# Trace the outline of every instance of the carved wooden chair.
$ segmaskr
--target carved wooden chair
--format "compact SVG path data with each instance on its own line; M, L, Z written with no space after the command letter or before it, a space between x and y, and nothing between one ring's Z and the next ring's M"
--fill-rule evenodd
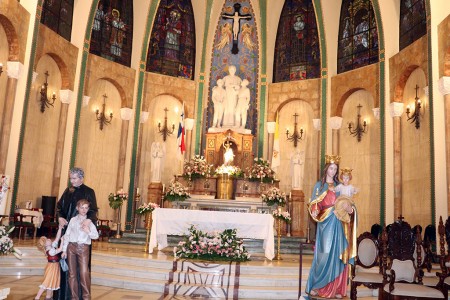
M23 238L24 240L29 229L31 229L33 232L33 236L34 240L36 238L37 228L33 222L33 220L35 216L27 216L20 214L19 236L20 239L20 234L22 231L23 229ZM27 219L26 221L23 219Z
M55 232L55 236L58 229L59 224L55 216L49 215L44 215L43 217L43 221L40 228L42 229L42 233L46 232L45 233L45 235L47 238L51 238L53 236L53 232Z
M450 242L450 216L448 217L444 227L442 216L440 216L439 224L438 228L438 232L440 239L440 263L442 274L445 278L442 286L445 297L448 299L448 291L450 287L450 248L448 247L447 248L449 252L446 255L445 244L445 240L447 243L447 247Z
M101 238L102 242L105 236L108 240L111 235L111 228L109 224L110 220L97 219L97 228L99 235L99 241Z
M379 299L381 299L381 289L383 285L383 279L381 263L379 242L377 238L375 238L371 232L364 232L357 238L357 256L355 260L355 265L351 265L351 289L350 296L352 300L357 300L357 286L363 285L371 289L379 289Z
M388 268L384 270L383 295L383 299L403 300L406 299L446 299L442 290L443 275L436 287L427 286L423 284L423 273L417 266L422 266L422 246L421 236L418 232L416 236L412 231L410 226L407 222L399 220L392 224L387 235L387 251L383 251L383 260L388 261ZM416 247L417 249L417 265L414 259L414 253Z

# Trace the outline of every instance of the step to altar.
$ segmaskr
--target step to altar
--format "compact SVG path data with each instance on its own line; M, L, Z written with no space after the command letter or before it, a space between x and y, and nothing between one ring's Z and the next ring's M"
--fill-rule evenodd
M146 231L143 229L137 229L135 233L128 232L124 232L121 238L117 238L113 237L109 238L109 243L120 244L125 244L140 245L145 246L146 236ZM306 238L300 237L290 237L282 236L280 240L280 253L285 254L300 254L300 242L306 243ZM264 254L263 245L263 240L251 239L243 239L245 247L249 253L253 254L257 253ZM168 235L168 247L165 249L173 249L184 237L178 236ZM308 254L313 254L313 249L312 245L305 245L303 249L303 253ZM277 241L277 237L275 237L275 251L276 253Z

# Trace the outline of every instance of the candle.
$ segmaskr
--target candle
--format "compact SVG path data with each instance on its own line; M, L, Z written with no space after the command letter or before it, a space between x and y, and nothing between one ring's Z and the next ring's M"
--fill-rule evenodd
M139 195L139 188L137 188L136 194Z
M289 194L289 199L291 199L292 198L291 191Z
M278 212L281 213L281 207L278 207Z
M162 185L163 187L162 191L164 194L165 190L165 184Z

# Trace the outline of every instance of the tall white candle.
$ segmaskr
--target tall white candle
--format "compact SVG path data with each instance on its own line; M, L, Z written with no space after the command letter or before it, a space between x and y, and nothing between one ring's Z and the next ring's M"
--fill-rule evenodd
M139 195L139 188L137 188L136 194Z
M162 191L164 194L165 190L165 184L163 184L163 188Z

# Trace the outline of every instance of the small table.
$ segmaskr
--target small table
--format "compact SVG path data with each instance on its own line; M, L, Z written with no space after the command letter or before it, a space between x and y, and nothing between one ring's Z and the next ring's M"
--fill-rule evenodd
M27 216L34 216L33 220L33 224L39 229L43 221L43 215L41 211L38 211L26 209L16 209L15 212L25 216L23 220L24 221L28 221L28 222L32 221L30 219L32 218L27 218Z
M175 209L156 208L152 214L153 221L151 231L149 246L149 253L153 253L153 248L157 246L159 250L168 246L167 235L185 235L191 225L195 225L199 230L210 232L217 230L221 231L227 229L237 229L237 235L239 238L264 239L263 247L266 258L272 260L274 256L274 232L273 228L274 220L271 214L245 213L217 211L210 211Z

